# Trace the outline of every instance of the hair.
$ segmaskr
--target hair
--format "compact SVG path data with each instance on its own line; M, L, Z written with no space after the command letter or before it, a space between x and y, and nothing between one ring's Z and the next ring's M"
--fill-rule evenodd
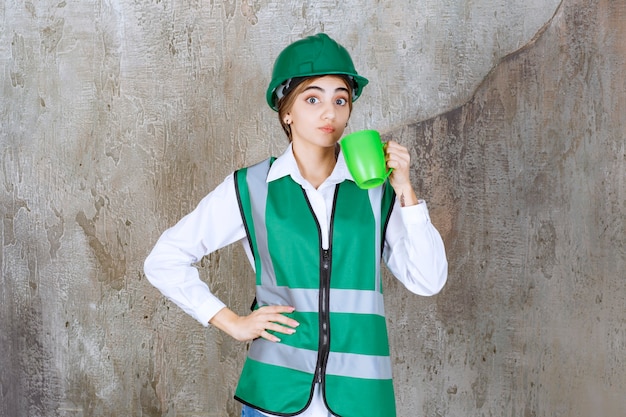
M288 138L290 143L292 139L291 134L291 127L284 122L285 115L290 112L297 97L299 95L317 79L327 75L319 75L321 76L314 76L306 78L292 89L291 91L280 99L277 104L279 121L283 130ZM343 80L348 89L349 95L348 103L350 114L352 110L353 100L352 101L353 93L352 84L347 76L342 75L328 74L328 75L335 76Z

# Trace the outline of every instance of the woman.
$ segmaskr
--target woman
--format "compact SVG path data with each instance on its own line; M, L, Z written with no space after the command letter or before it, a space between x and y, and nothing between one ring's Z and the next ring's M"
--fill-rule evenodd
M430 221L425 203L417 198L409 179L410 158L407 149L392 140L385 144L387 166L394 169L386 184L370 190L360 190L350 176L338 144L350 117L352 105L369 81L358 74L346 49L323 33L291 43L277 58L266 98L277 114L290 143L283 155L234 172L200 202L197 208L161 236L145 263L146 276L162 293L205 326L211 324L240 341L252 341L235 396L243 405L242 416L276 415L366 417L395 417L395 404L383 304L380 259L411 292L428 297L439 292L447 280L447 263L442 239ZM253 313L240 317L212 294L192 265L207 254L241 240L256 274L256 301Z

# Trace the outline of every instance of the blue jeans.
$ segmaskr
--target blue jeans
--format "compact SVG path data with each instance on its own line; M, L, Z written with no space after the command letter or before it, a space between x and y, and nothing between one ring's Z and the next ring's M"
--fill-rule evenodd
M255 409L246 405L242 405L242 417L265 417L265 416Z

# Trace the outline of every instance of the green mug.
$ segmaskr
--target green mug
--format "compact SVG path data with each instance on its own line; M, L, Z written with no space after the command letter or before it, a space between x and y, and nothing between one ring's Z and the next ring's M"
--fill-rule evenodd
M372 130L362 130L347 135L339 142L348 168L357 185L363 189L367 189L374 188L383 184L392 171L392 169L387 169L382 141L379 132Z

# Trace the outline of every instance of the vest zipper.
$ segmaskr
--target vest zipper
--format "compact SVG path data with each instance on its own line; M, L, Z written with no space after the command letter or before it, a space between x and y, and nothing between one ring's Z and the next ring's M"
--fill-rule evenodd
M325 371L330 349L330 316L329 312L330 278L331 255L329 249L322 249L321 253L320 274L319 305L319 318L320 326L319 330L320 334L319 345L318 373L317 380L318 383L323 383Z
M314 381L323 385L326 367L330 351L330 283L332 252L332 240L335 208L339 186L340 185L336 185L333 200L333 206L329 226L329 237L328 235L329 246L328 250L323 248L321 234L321 229L310 203L307 195L304 189L302 190L306 201L317 225L319 236L320 258L320 276L319 299L319 332L318 357L316 367Z

